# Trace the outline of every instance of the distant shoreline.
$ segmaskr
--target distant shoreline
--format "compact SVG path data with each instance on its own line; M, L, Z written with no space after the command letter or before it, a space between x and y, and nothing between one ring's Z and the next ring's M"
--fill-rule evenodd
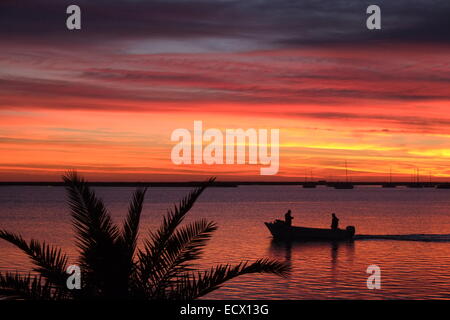
M344 182L329 182L325 181L315 182L293 181L285 182L269 182L255 181L251 182L245 181L216 181L210 186L215 187L233 187L254 185L265 186L283 185L288 186L309 186L312 184L316 186L327 186L332 187L340 184L344 184ZM108 187L194 187L202 185L204 181L190 181L186 182L89 182L89 185L93 186ZM417 185L432 187L441 186L450 186L450 183L444 182L425 182L421 183L403 182L395 182L391 183L381 182L373 182L358 181L347 183L356 186L382 186L388 184L398 187L402 186L409 187ZM0 182L0 186L64 186L64 182Z

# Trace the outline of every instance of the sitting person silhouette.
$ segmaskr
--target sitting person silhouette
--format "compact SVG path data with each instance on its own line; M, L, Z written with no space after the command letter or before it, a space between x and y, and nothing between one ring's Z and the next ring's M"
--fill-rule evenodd
M338 228L339 220L336 216L335 213L332 213L332 218L331 229L333 230L337 230Z
M294 219L291 215L291 210L288 210L286 214L285 215L285 223L287 226L291 226L292 224L292 220Z

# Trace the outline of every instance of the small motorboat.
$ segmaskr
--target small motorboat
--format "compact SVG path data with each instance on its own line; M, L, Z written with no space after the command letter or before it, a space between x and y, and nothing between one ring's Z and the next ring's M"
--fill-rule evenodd
M346 229L337 229L335 230L331 229L313 228L294 226L288 226L284 221L280 220L276 220L273 222L265 222L265 224L275 239L284 240L292 240L315 241L333 241L352 240L355 234L355 226L347 226Z

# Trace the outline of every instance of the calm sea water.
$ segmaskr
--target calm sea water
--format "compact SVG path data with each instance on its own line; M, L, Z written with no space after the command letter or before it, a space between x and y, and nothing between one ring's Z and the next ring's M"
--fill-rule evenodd
M352 190L338 190L322 187L315 189L304 189L292 186L247 186L235 188L211 188L205 192L189 214L187 221L204 217L218 223L219 229L209 244L199 267L205 268L220 263L236 263L242 260L254 260L261 257L273 258L288 262L292 268L291 276L287 279L264 275L249 275L236 280L206 297L212 299L391 299L450 298L450 190L365 187L358 187ZM73 236L65 192L62 187L0 187L0 227L20 233L27 239L34 238L44 240L62 247L69 253L72 262L76 262L76 250L73 246ZM330 212L336 212L342 226L353 225L357 227L357 234L370 235L366 239L356 240L352 243L297 243L289 244L273 242L263 222L281 218L287 209L291 209L295 218L293 224L314 227L330 227ZM184 188L151 188L147 195L141 228L141 236L146 236L146 231L158 225L167 208L187 193L190 189ZM117 223L123 219L133 188L106 188L96 188L99 195L104 199ZM30 264L20 251L0 240L0 271L11 270L28 271ZM377 264L381 269L381 290L369 290L366 285L368 265ZM375 235L403 235L402 240L378 239Z

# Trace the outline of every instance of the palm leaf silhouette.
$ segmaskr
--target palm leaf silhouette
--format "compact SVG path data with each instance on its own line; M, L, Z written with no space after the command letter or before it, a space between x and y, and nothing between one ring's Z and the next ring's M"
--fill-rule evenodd
M65 288L67 276L66 272L68 256L63 254L59 248L49 246L45 242L41 244L36 240L32 240L28 243L19 235L2 230L0 230L0 239L6 240L20 249L31 258L35 265L33 271L41 274L49 283L58 288Z
M254 262L243 262L235 266L227 265L220 265L205 271L194 271L194 262L201 257L204 248L218 225L204 219L181 225L185 217L203 192L216 179L210 179L192 191L168 212L157 230L149 232L148 238L144 239L142 247L138 249L138 234L143 205L147 189L137 189L133 195L122 228L115 225L103 202L89 186L87 182L73 170L64 175L72 221L76 236L76 245L79 251L79 265L82 271L82 290L69 290L66 285L68 257L58 248L33 240L28 243L21 236L0 229L0 238L13 244L29 256L34 265L33 269L39 276L23 275L8 273L0 275L0 295L10 298L55 300L64 299L171 299L186 300L199 298L221 287L225 282L245 274L264 273L286 276L289 270L288 265L273 260L261 259Z
M33 276L29 275L23 276L19 274L6 273L5 275L0 274L0 295L5 296L10 299L37 300L53 300L58 297L59 298L64 297L54 293L55 292L49 284L49 282L44 281L41 277L37 276Z
M169 282L172 269L181 266L182 263L175 264L177 260L177 256L181 254L180 248L185 248L186 255L193 251L192 255L194 260L201 253L198 251L208 238L208 234L215 230L215 225L208 225L208 228L204 230L198 230L192 224L190 230L183 229L185 237L180 237L180 232L176 232L177 227L181 224L187 214L198 198L209 185L215 181L213 177L200 187L195 189L180 201L173 209L169 210L160 227L156 232L150 232L150 239L144 241L144 249L139 251L138 256L138 279L145 286L143 292L147 298L164 298L166 286ZM191 240L197 242L196 247L190 244ZM199 233L194 232L199 231Z
M288 275L288 267L284 264L276 261L265 259L260 259L253 263L243 262L235 266L228 265L219 265L214 267L209 270L202 272L186 274L182 279L183 279L175 289L170 293L172 294L171 298L178 300L192 300L203 296L217 289L226 282L242 275L256 273L270 273L285 277Z

